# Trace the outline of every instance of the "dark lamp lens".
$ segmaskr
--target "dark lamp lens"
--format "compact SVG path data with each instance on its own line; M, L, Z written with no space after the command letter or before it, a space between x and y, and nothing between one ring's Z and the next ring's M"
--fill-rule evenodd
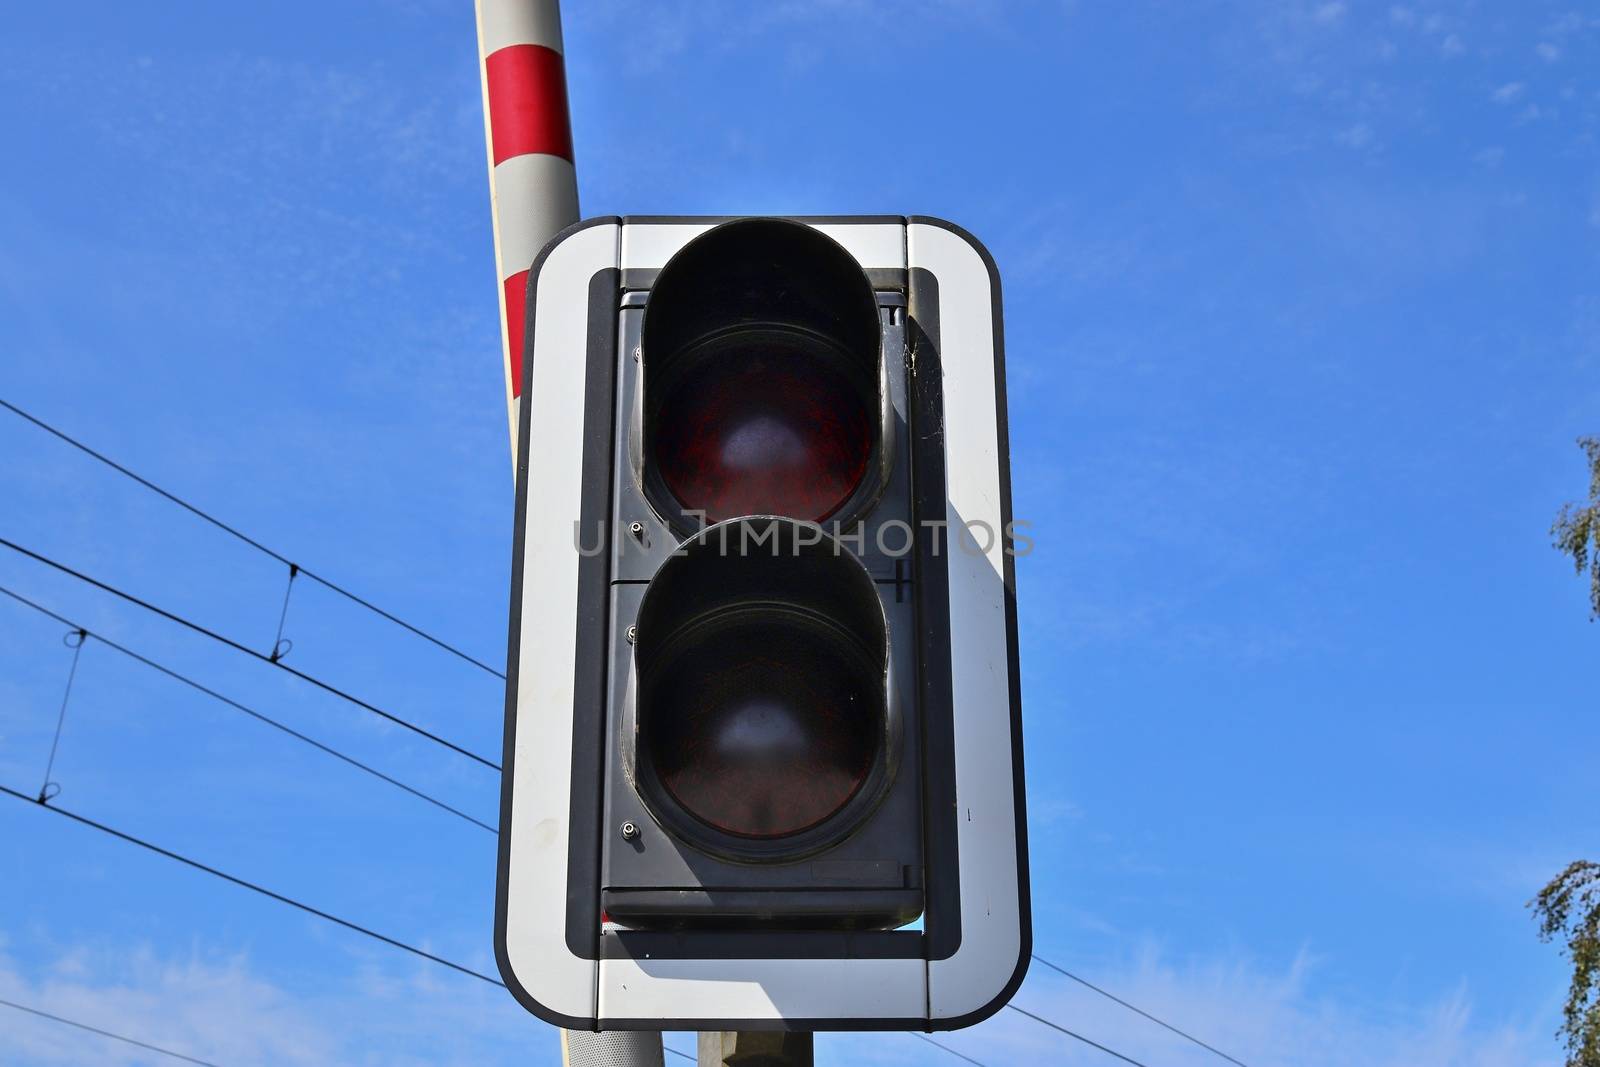
M672 383L655 417L653 454L666 487L687 511L704 511L711 522L743 515L772 514L816 521L827 519L846 503L866 474L873 444L873 418L866 399L823 354L804 344L768 336L746 346L733 344L701 360Z
M652 680L652 707L643 738L659 781L686 813L719 831L741 838L770 839L796 834L823 823L843 809L867 779L877 756L882 727L874 696L882 691L869 653L828 622L781 609L730 610L695 627L665 658L661 673Z
M691 846L742 859L793 857L825 848L849 834L876 802L893 771L890 757L897 734L888 687L889 650L882 598L865 566L835 540L788 518L761 517L726 520L683 542L652 578L639 604L633 649L637 683L632 752L638 791L662 825Z
M890 454L878 296L857 260L837 242L806 224L776 219L743 219L719 225L690 241L668 260L647 295L638 350L643 384L640 486L658 513L683 534L702 524L750 515L776 515L803 521L848 521L876 495Z

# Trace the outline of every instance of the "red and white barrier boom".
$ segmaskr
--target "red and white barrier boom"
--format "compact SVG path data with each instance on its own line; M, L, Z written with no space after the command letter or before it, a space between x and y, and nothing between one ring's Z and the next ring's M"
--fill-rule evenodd
M558 0L476 0L480 69L484 103L494 238L500 293L503 356L513 465L516 457L527 273L532 261L550 237L579 218Z
M517 458L527 277L534 258L552 236L579 219L558 0L475 0L497 272L499 278L503 360L513 469ZM626 1067L661 1067L664 1058L659 1032L606 1032L562 1031L563 1062L572 1065Z

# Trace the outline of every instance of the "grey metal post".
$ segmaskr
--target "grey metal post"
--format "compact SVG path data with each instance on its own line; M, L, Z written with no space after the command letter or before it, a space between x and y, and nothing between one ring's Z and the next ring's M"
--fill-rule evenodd
M721 1031L717 1032L700 1032L698 1036L698 1067L814 1067L814 1035L808 1032L754 1031Z
M613 1031L597 1032L570 1030L561 1030L564 1063L569 1067L664 1067L663 1039L659 1031Z

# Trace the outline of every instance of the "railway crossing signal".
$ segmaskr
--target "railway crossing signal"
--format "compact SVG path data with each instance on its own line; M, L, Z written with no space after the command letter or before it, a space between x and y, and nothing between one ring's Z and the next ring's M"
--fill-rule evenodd
M496 932L499 969L519 1001L544 1019L572 1029L949 1029L996 1012L1023 979L1030 948L1013 555L998 274L982 245L952 225L924 217L708 218L589 219L556 236L528 272Z

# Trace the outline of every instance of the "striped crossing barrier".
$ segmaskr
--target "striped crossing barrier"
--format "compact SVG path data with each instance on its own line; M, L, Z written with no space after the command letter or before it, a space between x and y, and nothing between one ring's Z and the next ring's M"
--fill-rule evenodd
M534 258L550 237L579 218L558 0L476 0L478 38L496 258L500 292L503 360L513 463L516 454L527 272Z

